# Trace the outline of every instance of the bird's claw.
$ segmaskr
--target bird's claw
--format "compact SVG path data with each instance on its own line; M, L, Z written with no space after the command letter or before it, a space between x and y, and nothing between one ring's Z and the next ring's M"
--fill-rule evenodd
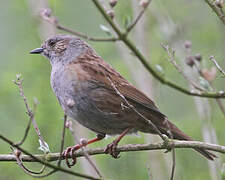
M113 158L117 159L120 158L119 153L121 153L116 150L117 148L118 142L117 141L113 141L113 142L107 145L104 151L106 154L110 154Z
M67 166L70 168L76 164L76 158L77 157L73 156L75 151L80 148L77 147L80 145L75 145L77 146L74 146L66 148L66 150L62 153L62 157L64 157L66 161ZM71 157L72 158L72 162L69 162L69 158Z

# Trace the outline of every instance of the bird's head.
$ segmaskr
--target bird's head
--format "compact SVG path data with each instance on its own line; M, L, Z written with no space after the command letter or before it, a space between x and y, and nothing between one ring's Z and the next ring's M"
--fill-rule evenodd
M50 61L53 66L56 62L60 62L60 61L64 63L67 61L71 61L83 53L89 48L90 48L85 42L78 38L74 36L68 35L63 35L59 34L61 35L56 35L51 37L44 41L44 42L40 48L37 48L29 52L32 54L41 54L50 60Z

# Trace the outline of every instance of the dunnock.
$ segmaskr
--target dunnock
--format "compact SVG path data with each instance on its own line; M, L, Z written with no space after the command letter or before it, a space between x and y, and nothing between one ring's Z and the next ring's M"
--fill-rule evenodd
M121 135L106 147L106 152L111 154L113 157L117 157L116 146L123 136L129 133L134 133L138 131L148 133L157 134L156 129L148 122L151 121L156 126L161 133L173 138L181 140L192 140L167 119L165 115L161 113L153 101L140 91L137 89L125 79L99 56L87 43L76 37L68 35L56 35L46 40L40 48L35 49L30 52L32 54L41 54L48 58L52 66L51 77L51 86L56 95L61 106L67 115L89 129L97 133L97 138L94 139L87 142L89 144L104 138L106 134L111 135ZM210 160L214 159L215 155L201 148L196 148L194 149ZM67 160L68 153L72 153L83 145L77 145L66 149L64 155L69 166L68 159Z

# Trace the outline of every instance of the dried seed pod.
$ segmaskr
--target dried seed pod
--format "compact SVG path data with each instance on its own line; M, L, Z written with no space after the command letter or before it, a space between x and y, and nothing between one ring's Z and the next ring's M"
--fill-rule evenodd
M109 3L112 8L115 7L116 3L117 5L117 0L110 0Z
M194 58L193 56L189 56L187 57L186 57L185 61L188 66L193 67L194 63L195 65Z
M21 155L21 151L17 149L16 149L14 153L15 153L15 156L19 157Z
M194 57L196 60L200 62L202 59L202 57L200 53L197 53Z
M115 15L114 10L108 10L107 13L111 18L112 19L113 19Z
M215 3L217 7L222 8L223 8L223 4L224 4L223 0L216 0Z
M141 7L146 8L148 6L149 2L148 0L141 0L140 2L140 6L143 6Z
M190 49L192 44L190 41L185 41L184 46L186 49Z

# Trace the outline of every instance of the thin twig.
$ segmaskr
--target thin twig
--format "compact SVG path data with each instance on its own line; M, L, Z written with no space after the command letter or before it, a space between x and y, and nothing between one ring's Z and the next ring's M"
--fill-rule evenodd
M28 123L23 137L22 140L15 144L19 146L23 144L27 137L28 133L30 129L31 121L32 123L31 119L32 118L30 118Z
M211 8L216 14L220 19L225 26L225 13L224 9L217 6L214 0L213 1L211 0L205 0L205 1Z
M173 180L174 178L176 163L176 158L175 153L175 149L173 145L173 142L172 144L172 149L171 147L172 151L172 167L170 180Z
M64 146L65 132L67 117L66 113L65 115L64 113L64 120L62 134L61 141L60 152L60 156L57 164L60 168L61 163L63 150Z
M117 147L116 151L121 152L143 151L152 150L156 150L171 149L172 147L177 148L199 148L225 154L225 146L214 144L197 141L189 141L173 140L173 142L167 143L161 142L157 143L139 144L131 144L120 146ZM13 145L25 154L28 154L26 155L21 155L20 157L23 162L39 162L43 164L54 169L59 169L59 171L61 171L65 172L65 170L63 169L48 163L49 162L53 161L57 161L60 155L60 153L48 153L47 158L48 162L45 162L41 160L46 158L46 156L42 154L34 155L31 154L25 150L18 146L15 146L12 141L11 141L7 138L1 135L0 134L0 139L1 139L6 142L13 146ZM102 148L88 149L86 151L90 156L94 155L105 154L105 147ZM16 161L16 159L14 155L8 154L1 154L0 157L0 161ZM83 157L84 153L81 151L75 151L73 155L73 157ZM75 173L70 171L69 174Z
M146 4L140 12L136 18L133 22L134 23L130 24L126 30L126 34L127 34L134 28L141 18L145 12L148 7L149 3L150 5L151 0L147 0Z
M22 140L15 144L19 146L23 144L25 141L29 132L32 120L30 119L32 118L30 118L26 128L25 131L24 135L22 139ZM34 100L34 106L33 108L34 110L33 109L34 113L37 107L37 103L38 105L37 100Z
M32 175L32 177L37 178L42 178L47 177L57 172L59 170L54 170L53 168L53 170L43 175L37 175L39 176Z
M175 58L175 50L171 50L171 52L168 45L164 45L162 42L161 45L163 48L167 53L169 57L169 62L173 63L172 64L185 79L196 89L202 91L206 91L206 90L199 86L194 82L186 75L182 69L182 67L176 63Z
M21 152L18 150L14 150L11 146L11 148L16 159L17 163L22 170L27 174L33 177L37 177L37 175L42 174L44 171L46 167L44 164L40 171L36 172L31 170L24 166L24 165L20 157Z
M83 178L94 180L99 180L101 179L97 178L83 174L72 171L69 170L61 167L56 166L47 162L42 160L42 159L46 159L46 153L45 155L41 155L38 157L31 154L31 153L24 149L19 146L15 145L11 140L4 136L0 134L0 139L1 139L22 152L27 155L28 158L33 160L33 162L38 162L51 168L55 170L59 171L76 176ZM53 158L57 158L54 160L58 160L59 156L59 153L57 153L58 155ZM10 155L10 156L14 156L10 158L15 160L16 162L16 159L14 155ZM49 153L47 159L49 162L50 155L49 157ZM20 156L21 160L25 160L22 157L24 156Z
M224 116L225 118L225 109L221 100L222 99L216 99L216 101L220 109Z
M170 127L168 119L166 117L165 121L166 119L166 124L168 131L169 136L171 140L170 142L171 144L172 158L172 168L171 173L170 180L173 180L175 172L176 161L175 154L175 149L173 143L174 137L171 131L171 127ZM168 148L167 151L169 150Z
M214 56L210 56L210 58L209 59L215 64L216 68L220 71L224 78L225 76L225 72L219 65Z
M72 34L85 39L91 41L101 41L99 42L105 41L109 41L114 42L119 40L119 39L114 37L112 38L99 38L91 37L87 35L70 28L63 26L60 24L59 25L58 19L54 16L51 15L51 9L44 9L40 14L42 18L56 27L57 29L62 30L64 31Z
M111 77L108 77L106 78L110 81L111 85L116 92L124 101L130 108L144 120L145 120L146 123L150 124L150 125L154 130L161 138L163 141L167 142L168 140L160 131L151 121L151 120L148 119L139 112L137 110L134 106L130 104L124 96L124 95L120 93L118 89L117 89L115 85L110 78Z
M20 94L20 95L23 99L27 112L26 112L32 122L32 123L39 138L41 145L41 146L45 147L46 150L49 149L46 145L45 141L44 141L40 131L36 122L35 117L34 119L34 114L29 106L26 96L24 94L22 85L23 81L23 79L21 79L21 75L17 75L17 79L13 81L15 82L14 83L18 86Z
M88 162L98 175L101 179L103 177L101 173L100 172L100 171L95 164L88 153L87 154L87 150L84 144L82 144L82 140L79 141L79 140L76 135L74 131L74 129L70 128L70 132L71 131L76 142L79 142L79 144L81 148L80 148L83 153L85 158Z
M107 14L104 9L101 5L98 0L92 0L95 5L99 11L103 16L108 23L109 23L112 28L116 33L117 34L119 39L124 42L124 43L133 53L140 61L143 65L148 71L150 73L158 80L162 83L167 85L183 93L188 95L201 97L214 98L225 98L225 93L224 91L216 92L194 92L182 87L183 86L178 85L165 77L155 69L151 67L145 58L142 54L136 47L132 41L123 33L120 30Z
M99 42L107 41L105 42L109 41L110 43L110 41L114 42L120 40L117 38L99 38L91 37L87 35L83 34L79 32L66 27L59 24L57 24L56 27L57 28L64 31L68 32L72 34L83 38L89 41L101 41Z

